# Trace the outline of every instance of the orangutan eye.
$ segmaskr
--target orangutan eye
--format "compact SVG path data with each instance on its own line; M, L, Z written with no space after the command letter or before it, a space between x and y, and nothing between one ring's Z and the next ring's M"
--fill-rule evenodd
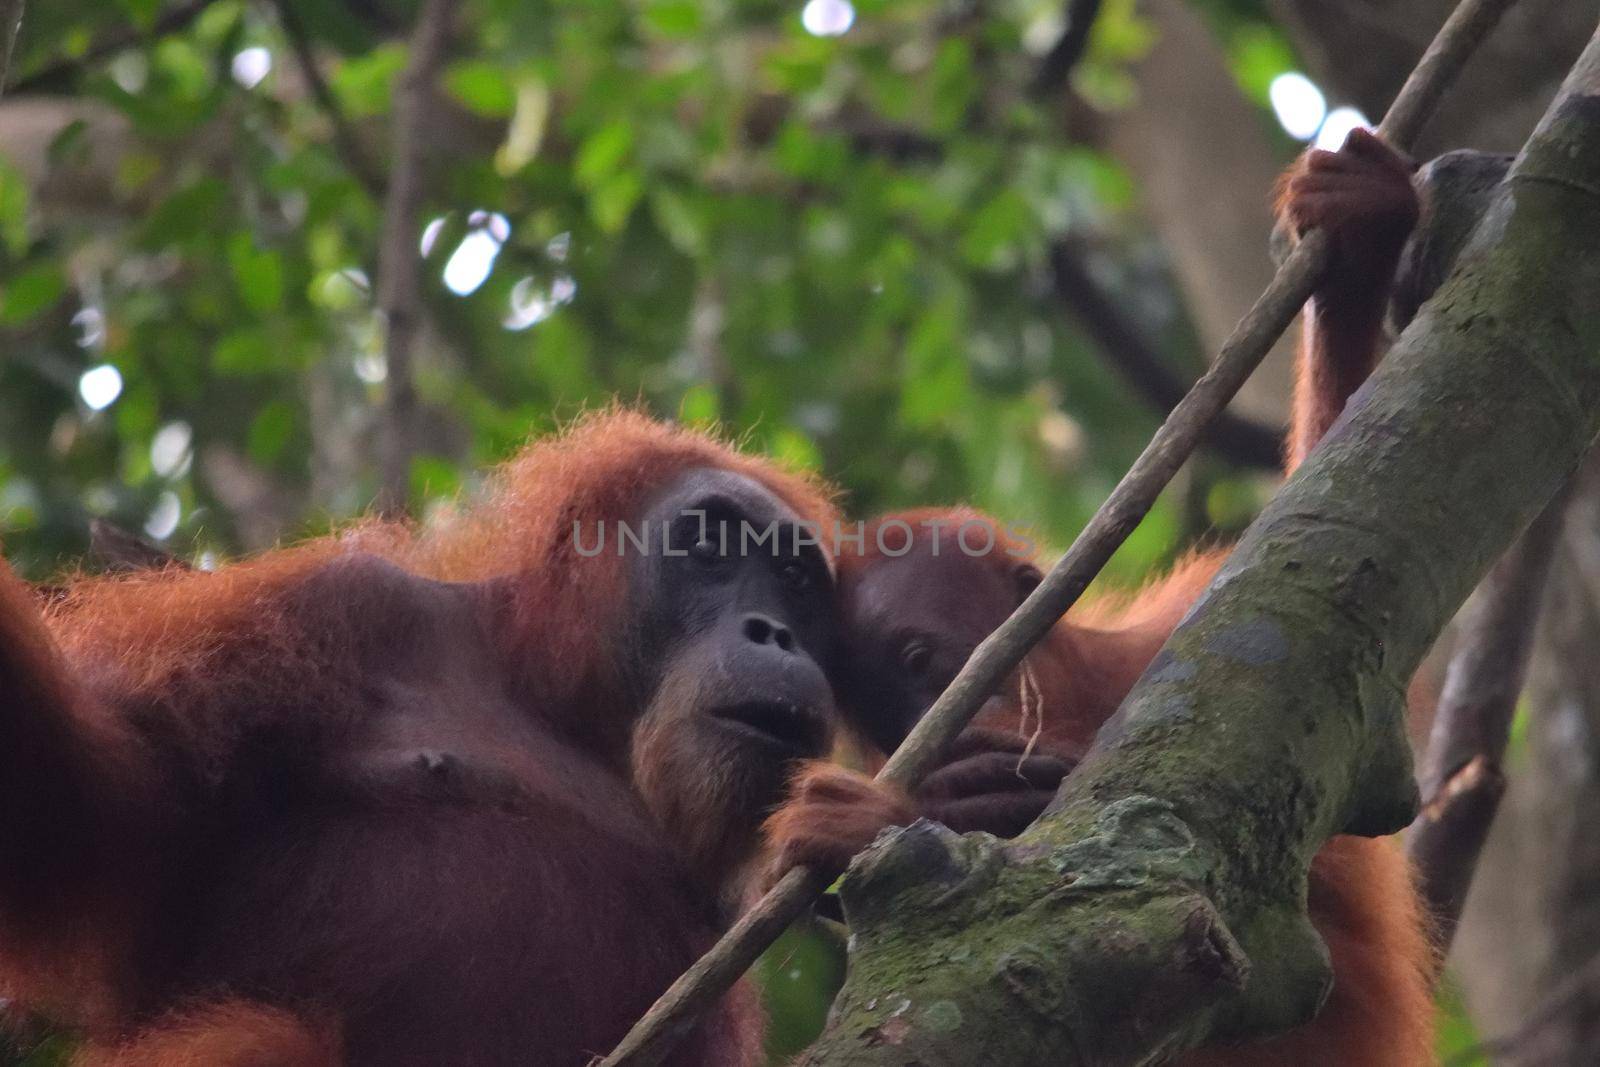
M809 588L811 581L811 576L805 567L798 563L791 563L784 566L780 573L781 580L788 589L799 592Z
M716 541L708 537L702 537L694 542L690 547L689 551L694 558L703 562L714 562L721 558L721 552Z
M926 671L931 660L931 651L926 645L919 643L913 643L906 646L901 653L901 663L906 670L913 674L921 674Z

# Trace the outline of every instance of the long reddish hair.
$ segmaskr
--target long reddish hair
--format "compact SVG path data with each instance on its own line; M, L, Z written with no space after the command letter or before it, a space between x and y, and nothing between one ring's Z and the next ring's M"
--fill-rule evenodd
M741 473L769 489L803 519L825 529L835 518L831 492L809 475L785 471L712 435L659 422L633 410L615 408L585 415L555 435L533 441L489 475L484 493L460 503L426 526L371 518L324 537L243 560L205 574L178 568L76 579L47 611L47 622L66 655L82 670L96 674L111 671L123 691L158 691L177 674L193 675L229 636L248 632L263 642L262 656L287 657L295 654L264 637L284 588L320 565L356 552L377 555L413 574L449 582L509 578L513 599L504 650L544 700L564 702L604 675L624 605L624 562L615 552L581 555L573 538L576 523L590 539L597 524L635 520L643 501L686 470L706 466Z

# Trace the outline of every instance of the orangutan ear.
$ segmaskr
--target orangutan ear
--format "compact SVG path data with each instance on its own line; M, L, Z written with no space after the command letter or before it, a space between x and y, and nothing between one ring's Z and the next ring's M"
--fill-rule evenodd
M1043 580L1043 575L1038 567L1030 563L1022 563L1015 566L1012 572L1013 582L1019 604L1029 596Z

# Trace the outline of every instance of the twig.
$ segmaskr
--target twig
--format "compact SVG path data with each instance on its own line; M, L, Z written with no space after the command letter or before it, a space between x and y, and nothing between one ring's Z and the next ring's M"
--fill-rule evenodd
M193 570L190 564L162 548L98 516L90 521L90 552L109 572L116 572L173 569Z
M1077 249L1060 240L1049 249L1051 285L1058 298L1094 342L1096 352L1137 392L1163 415L1170 413L1182 399L1187 388L1137 326L1085 266ZM1284 435L1281 429L1265 426L1223 411L1206 427L1205 440L1225 458L1240 465L1276 469L1282 464Z
M961 671L879 772L878 780L908 791L936 766L944 747L963 730L986 699L1066 611L1149 510L1215 418L1293 320L1328 266L1329 246L1324 234L1311 230L1283 262L1270 285L1224 343L1218 358L1178 405L1067 552L1024 603L976 649ZM606 1059L601 1067L650 1067L661 1062L704 1009L714 1002L832 879L828 873L805 867L792 870L654 1003ZM1408 151L1430 109L1512 0L1464 0L1447 21L1399 93L1378 131L1394 146Z
M131 25L123 27L92 43L81 55L51 63L21 78L12 88L13 92L28 93L60 89L77 72L133 46L150 42L188 28L215 0L191 0L160 15L148 30Z
M1031 93L1037 98L1046 98L1064 87L1072 70L1086 50L1091 31L1102 5L1101 0L1068 0L1065 6L1065 24L1062 34L1041 59L1029 87Z
M1505 789L1503 761L1536 627L1543 591L1571 492L1565 490L1552 501L1480 585L1479 600L1451 660L1433 723L1421 783L1424 806L1409 831L1407 849L1416 867L1421 893L1434 922L1442 956L1454 935L1477 862Z
M363 148L339 102L332 92L318 65L314 46L302 21L289 0L277 0L276 7L281 25L314 100L331 125L335 147L349 169L370 195L380 199L386 195L385 182Z
M425 0L412 35L408 61L395 91L391 170L378 258L378 304L385 323L387 374L378 509L385 515L402 515L406 509L417 405L414 376L414 346L422 320L419 239L419 215L423 192L424 125L450 34L453 0Z
M24 0L0 0L0 91L3 91L16 42L19 36L24 12Z

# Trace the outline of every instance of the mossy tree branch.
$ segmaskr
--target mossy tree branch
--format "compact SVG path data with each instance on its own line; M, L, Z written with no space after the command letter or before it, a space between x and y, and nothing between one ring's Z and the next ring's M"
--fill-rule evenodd
M1485 572L1563 483L1600 429L1600 157L1600 34L1595 38L1497 195L1450 279L1426 305L1320 448L1254 524L1042 819L1015 841L958 835L926 822L886 836L854 862L841 891L854 934L849 976L826 1031L805 1062L832 1065L1140 1064L1211 1039L1269 1034L1313 1017L1331 981L1327 953L1305 913L1309 861L1332 834L1391 834L1409 823L1417 802L1403 715L1406 683L1439 630Z
M1308 232L1279 266L1271 284L1231 333L1211 367L1177 405L1068 550L1012 615L983 641L876 776L879 781L905 790L913 786L933 768L943 750L971 720L983 702L1073 603L1144 516L1208 427L1295 317L1327 267L1331 250L1325 234ZM649 1067L662 1062L704 1009L716 1000L832 880L831 872L799 866L784 876L653 1004L603 1062L604 1067ZM1514 0L1463 0L1443 26L1380 124L1378 133L1403 150L1412 144L1429 110Z

